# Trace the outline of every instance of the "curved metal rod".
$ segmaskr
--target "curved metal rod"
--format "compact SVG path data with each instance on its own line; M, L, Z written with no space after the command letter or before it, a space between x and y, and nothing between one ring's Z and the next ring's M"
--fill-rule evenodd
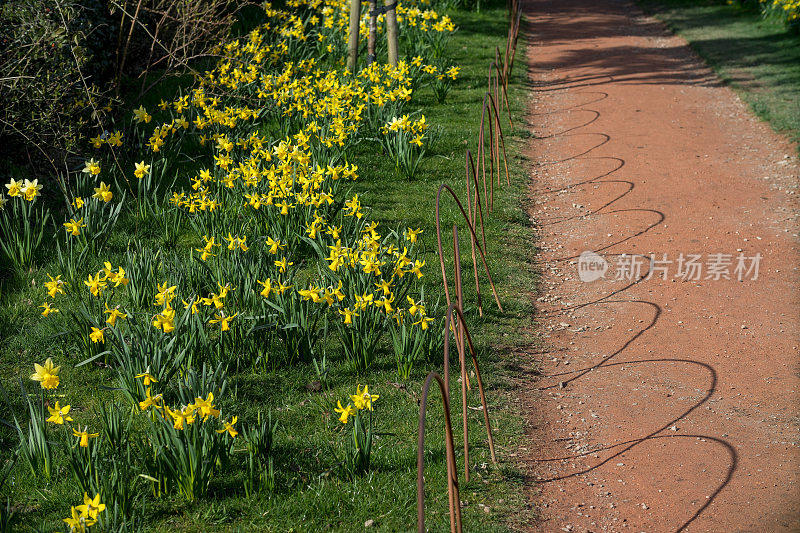
M458 319L458 326L454 331L460 366L461 379L462 409L463 440L465 481L469 483L469 456L468 433L467 402L467 390L469 386L468 377L466 366L464 344L465 344L464 333L465 326L463 319ZM453 223L453 244L456 298L455 309L463 310L463 294L461 281L460 252L457 226ZM449 359L449 353L445 353L445 358ZM449 337L449 329L445 332Z
M503 73L506 81L509 77L513 67L519 33L522 12L519 8L518 2L514 1L508 3L509 21L509 27L507 37Z
M486 176L485 135L485 126L487 105L486 100L487 93L484 97L482 106L481 117L478 135L478 167L481 171L484 188L484 198L487 203L487 211L491 212L490 198L493 198L493 188L491 194L487 188ZM490 151L490 187L493 187L494 177L494 156L493 151ZM489 126L489 145L491 150L494 145L494 132L492 123L490 119ZM488 112L491 114L491 107Z
M440 200L442 189L447 190L455 201L466 222L472 238L480 254L483 266L491 287L493 295L499 310L504 311L500 303L493 280L489 271L484 250L477 241L477 236L473 227L460 201L454 191L446 184L441 184L437 192L435 210L435 217L437 233L437 243L441 269L447 302L449 306L451 302L450 296L448 279L444 263L444 259L441 236Z
M451 422L448 396L445 384L440 376L435 372L431 372L427 376L423 386L420 404L420 411L418 429L417 472L417 511L418 533L425 533L424 496L424 459L425 419L428 394L431 382L434 378L439 385L445 414L445 439L447 471L449 506L451 533L462 533L462 527L459 492Z
M496 124L498 131L498 137L502 145L504 166L507 185L510 185L510 181L507 160L507 156L502 128L500 122L498 108L495 101L489 93L484 98L484 103L488 95L491 102L494 113ZM499 150L497 150L498 170L498 186L500 182L499 171Z
M471 190L470 175L471 170L475 188L475 201L474 205L475 213L480 220L482 236L483 248L486 249L485 236L485 230L478 186L474 163L472 160L471 152L467 149L465 160L466 171L465 176L465 183L467 195L467 210L470 224L475 227L475 221L473 213L473 202ZM482 303L482 297L478 278L477 263L475 252L475 243L470 239L474 278L476 286L477 302L480 316L483 316Z
M468 195L468 198L472 199L470 192L469 182L470 172L473 178L475 189L474 208L480 219L482 236L482 241L484 249L486 249L485 229L484 224L483 211L480 196L475 163L470 150L467 148L466 155L466 179ZM472 222L473 226L474 228L474 222Z
M511 50L511 57L510 57L508 73L510 73L513 69L514 62L515 58L519 33L522 11L518 9L516 14L515 21L512 27L513 29L513 34Z
M491 160L490 163L490 181L488 207L489 212L493 210L493 203L494 161L497 160L498 168L498 186L500 182L499 161L499 154L500 144L502 144L504 166L507 184L510 185L510 180L507 161L507 156L502 129L500 122L498 109L495 100L488 91L484 96L482 108L480 128L478 138L478 143L480 151L478 162L479 166L482 170L484 182L485 195L487 194L485 180L485 114L488 107L490 117L489 124L489 131L490 137L489 142ZM493 128L495 125L497 128L497 135L495 138Z
M478 384L479 393L484 414L484 422L487 433L492 463L496 464L496 455L494 447L493 434L491 428L483 383L477 359L477 353L462 312L459 308L452 304L448 308L445 321L444 364L444 371L445 387L449 397L449 332L453 326L453 313L455 312L459 324L459 328L463 328L463 336L469 349ZM469 480L466 418L467 414L464 388L467 381L466 364L462 363L461 369L463 401L462 399L465 438L464 436L465 456L465 478Z
M501 94L500 90L502 89L503 102L505 102L510 128L514 128L512 117L510 109L510 105L507 94L507 83L505 80L505 74L501 72L499 65L500 61L500 56L499 47L496 47L496 51L495 60L489 65L489 91L491 91L493 87L495 100L499 101ZM494 84L492 84L493 78L494 80Z

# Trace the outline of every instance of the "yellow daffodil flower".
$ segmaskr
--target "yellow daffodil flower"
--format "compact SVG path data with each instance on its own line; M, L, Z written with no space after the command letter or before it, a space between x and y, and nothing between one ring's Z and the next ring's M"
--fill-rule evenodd
M146 399L139 402L140 409L144 411L150 407L154 407L158 409L162 407L158 404L162 401L162 395L158 393L155 397L151 395L151 387L147 387L146 392Z
M334 409L335 412L340 413L339 420L342 424L347 424L348 420L350 416L354 416L356 412L352 405L348 404L346 407L342 407L341 401L336 400L338 407Z
M134 118L137 123L149 123L153 117L149 114L148 114L144 107L140 106L138 109L134 110Z
M38 179L35 179L32 181L25 179L23 187L20 189L20 193L22 194L26 201L32 202L40 193L38 192L44 187L38 184Z
M225 421L223 422L224 428L216 431L219 433L223 433L227 432L233 439L239 434L232 426L237 422L238 418L237 416L234 416L230 422Z
M67 284L62 280L60 279L62 275L58 275L54 278L48 274L47 275L50 280L44 283L50 297L55 298L57 294L64 294L64 290L63 287Z
M84 515L87 516L93 520L97 519L98 514L106 509L106 505L100 502L100 494L97 494L93 499L88 497L87 493L84 493L84 503L75 508Z
M229 325L230 321L234 319L240 313L237 313L231 316L226 316L223 314L216 314L214 319L209 320L209 323L211 324L220 323L220 331L229 331L230 327Z
M94 193L91 197L99 199L106 203L112 200L113 194L110 190L110 186L101 181L100 187L94 189Z
M203 416L204 420L211 416L218 418L221 412L213 406L213 401L214 397L213 393L209 393L207 400L200 397L195 397L195 403L190 406L195 410L199 411L202 416Z
M150 165L146 165L144 161L139 162L135 164L134 177L141 179L146 175L150 173Z
M349 308L344 308L346 309L340 310L338 311L340 315L344 316L344 320L343 323L347 325L348 324L352 324L352 318L355 317L360 316L355 313L355 312L350 310Z
M174 326L175 310L170 307L166 307L160 314L155 315L153 321L153 325L155 328L160 329L165 333L169 333L175 330Z
M102 272L98 272L93 278L90 274L87 280L83 282L86 285L93 296L98 297L102 295L102 291L107 287L107 282L101 279Z
M50 303L49 302L45 302L45 303L39 306L39 307L43 308L41 315L45 317L49 316L52 313L58 313L59 309L52 307Z
M59 379L58 372L61 367L54 366L51 358L47 358L44 365L34 364L35 372L29 379L40 382L41 387L45 389L54 389L58 387L59 383Z
M95 327L91 327L92 331L90 334L90 338L93 343L105 343L104 333L104 329L99 329Z
M9 183L4 186L8 189L8 195L12 197L21 196L21 190L23 186L23 181L16 181L12 178Z
M371 395L366 384L362 391L358 384L356 394L350 396L353 403L358 410L366 409L371 411L373 410L372 403L378 399L380 395Z
M72 432L74 436L79 438L79 443L80 447L88 447L90 438L95 438L99 436L99 433L88 433L88 427L84 427L84 430L77 430L73 428Z
M145 387L149 387L152 383L158 383L158 382L149 372L149 368L148 371L136 375L135 378L143 378L143 383Z
M86 528L95 525L97 521L90 518L79 513L76 507L71 507L71 517L62 520L70 527L70 533L86 533ZM88 445L88 439L87 441L87 447Z
M109 316L105 321L112 327L114 327L117 319L127 319L127 314L118 310L118 308L109 308L106 302L104 314L108 314Z
M50 414L46 421L49 422L61 425L66 421L74 421L68 414L71 408L71 405L60 406L59 401L56 401L54 407L46 406Z
M62 223L65 228L66 228L67 232L73 236L79 236L81 232L80 229L86 227L86 225L83 221L83 218L81 218L77 221L71 218L69 222Z
M93 157L90 160L85 162L85 168L81 171L84 173L92 175L92 176L97 175L101 172L101 168L99 162L95 161Z

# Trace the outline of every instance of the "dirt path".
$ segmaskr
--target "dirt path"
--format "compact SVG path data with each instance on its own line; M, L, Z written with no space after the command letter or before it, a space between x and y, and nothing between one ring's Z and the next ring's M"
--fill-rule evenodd
M800 531L798 416L800 321L797 203L798 165L795 148L752 116L733 92L722 86L681 40L626 1L591 0L531 0L527 4L531 101L529 113L533 182L531 215L539 229L543 280L538 306L539 331L547 351L535 355L543 376L526 384L531 393L522 398L530 414L528 460L533 481L530 497L543 519L529 528L538 531L669 531L754 532ZM605 262L605 278L580 281L602 271ZM600 257L578 259L584 251L595 251Z

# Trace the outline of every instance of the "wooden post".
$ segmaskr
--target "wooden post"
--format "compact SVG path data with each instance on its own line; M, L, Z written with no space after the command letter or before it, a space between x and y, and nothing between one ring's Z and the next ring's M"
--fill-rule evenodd
M397 66L398 62L398 33L396 13L397 0L385 0L385 6L391 8L386 11L385 19L387 40L388 40L388 60L390 65Z
M350 13L350 30L348 48L348 54L347 67L350 72L355 75L357 66L357 60L359 44L360 22L361 0L351 0Z
M368 33L367 56L367 65L371 65L376 59L376 54L375 50L376 46L377 18L378 12L376 0L369 0L369 16Z

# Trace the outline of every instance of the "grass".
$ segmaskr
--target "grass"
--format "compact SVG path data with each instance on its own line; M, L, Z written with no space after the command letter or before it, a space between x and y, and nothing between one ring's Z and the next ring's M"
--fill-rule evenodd
M640 5L649 13L664 21L672 30L686 39L692 47L750 106L759 117L766 121L777 131L800 143L800 35L790 30L780 21L763 18L756 10L712 0L639 0Z
M418 399L425 375L432 370L441 371L441 359L417 365L410 381L399 385L390 346L384 345L378 362L365 378L347 370L333 351L329 391L316 393L305 386L318 378L312 365L302 364L266 371L247 370L229 373L230 391L222 406L248 420L269 411L279 423L275 454L276 486L274 492L247 499L242 488L244 457L213 480L208 497L189 504L174 496L154 498L145 490L140 491L137 531L360 531L367 520L374 521L374 530L409 531L416 527L416 450ZM535 277L530 270L531 234L520 202L527 182L520 169L518 148L507 134L513 184L496 195L494 212L486 221L489 262L505 311L499 313L489 296L484 298L485 317L480 318L474 306L468 306L467 319L479 350L500 463L492 466L479 411L469 411L472 481L461 486L465 528L469 531L505 531L509 522L520 520L522 476L506 453L515 448L522 434L522 419L513 409L514 347L523 342L517 333L528 325L532 312L527 294L534 289ZM433 216L435 193L439 183L448 182L463 197L464 148L474 146L489 63L494 57L494 46L504 47L506 16L505 7L489 7L479 14L459 11L452 15L459 28L449 47L453 62L463 69L445 104L438 104L427 88L416 94L412 107L420 107L430 123L443 129L415 182L397 178L386 159L364 144L351 160L360 166L360 178L354 187L377 221L390 227L421 226L426 247L428 287L441 286ZM112 370L101 366L75 368L76 357L65 358L37 311L45 272L55 272L55 262L49 262L15 282L7 280L0 288L0 378L14 413L21 414L20 385L33 392L35 383L28 381L34 363L53 355L62 366L60 391L67 395L76 419L91 419L97 402L114 398ZM56 473L51 482L32 481L20 464L15 468L3 493L11 498L19 529L52 531L63 526L61 520L81 498L64 463L64 452L55 453ZM336 463L346 437L331 411L338 399L345 399L359 381L381 396L376 404L379 436L373 451L373 472L351 482ZM434 532L448 529L442 406L435 391L429 401L426 459L427 526ZM162 245L157 228L140 228L122 220L108 246L109 256L97 260L121 258L133 233L155 246ZM522 59L510 87L513 115L520 118L523 107ZM16 445L15 436L0 426L0 454L5 455ZM469 245L461 224L462 270L469 281ZM453 203L445 201L442 218L445 231L457 220ZM454 376L451 385L454 417L460 410L459 384ZM473 291L465 281L467 303L475 301ZM480 405L476 390L469 396L469 406ZM457 445L461 439L460 422L454 418ZM463 457L456 451L463 480Z

